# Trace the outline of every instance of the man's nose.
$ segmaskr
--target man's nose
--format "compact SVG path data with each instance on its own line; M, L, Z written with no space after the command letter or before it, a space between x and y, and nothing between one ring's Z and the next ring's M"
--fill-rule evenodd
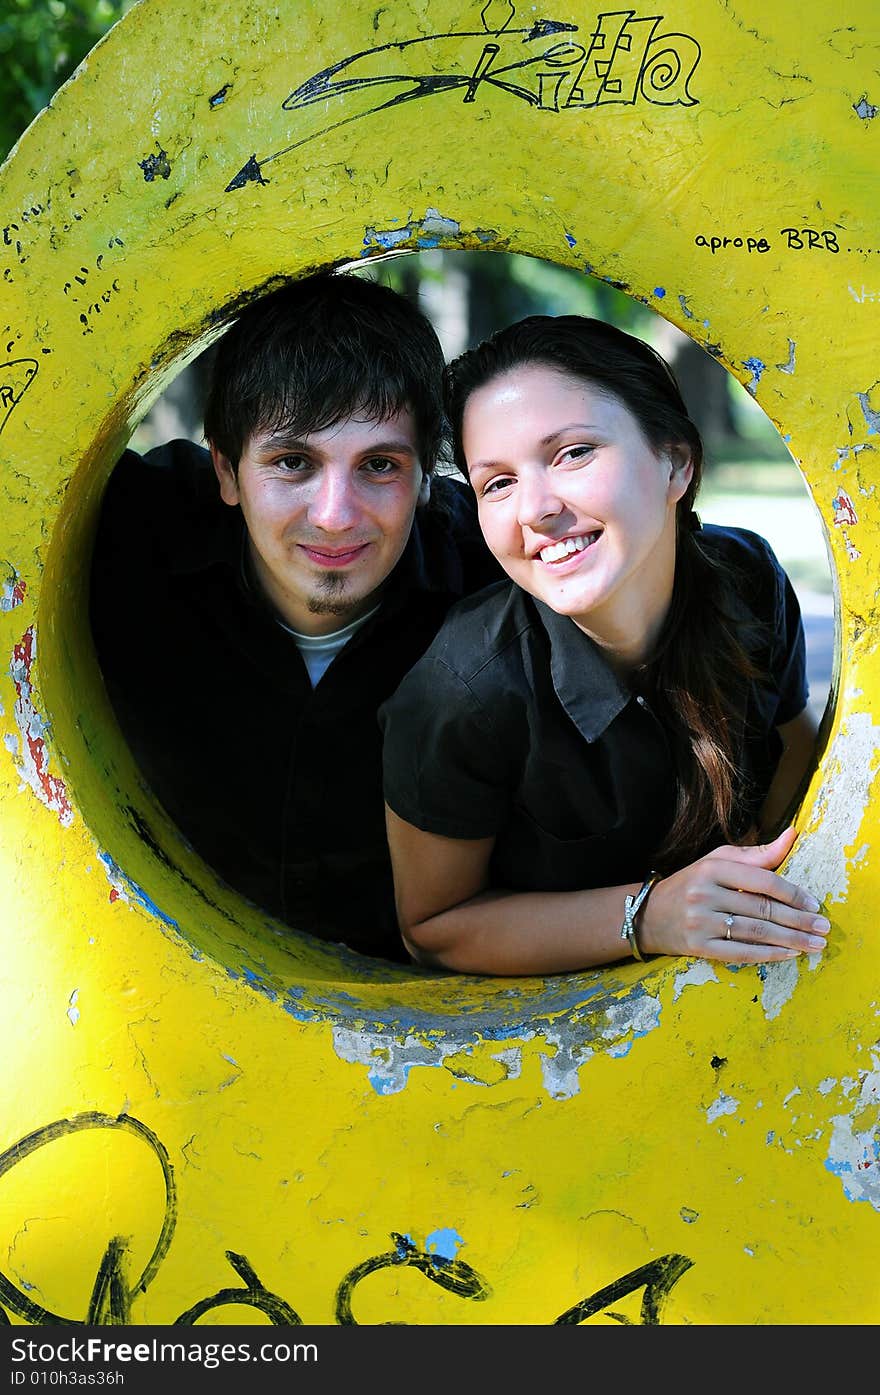
M559 515L563 508L563 502L553 486L552 480L546 471L523 471L519 478L517 488L517 514L520 525L536 529Z
M321 470L315 481L309 512L312 523L327 532L339 532L352 528L357 516L357 502L355 485L348 471L326 468Z

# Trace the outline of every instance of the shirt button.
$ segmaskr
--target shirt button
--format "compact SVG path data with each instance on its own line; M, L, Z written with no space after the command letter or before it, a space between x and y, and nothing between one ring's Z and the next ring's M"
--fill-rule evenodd
M643 708L647 708L647 704L645 699L643 695L638 695L636 699L638 705Z

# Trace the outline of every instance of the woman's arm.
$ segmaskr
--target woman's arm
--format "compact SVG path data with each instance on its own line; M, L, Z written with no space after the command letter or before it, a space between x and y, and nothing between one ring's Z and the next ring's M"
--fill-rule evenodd
M793 816L795 803L802 796L806 777L815 761L818 724L808 705L798 716L776 728L783 742L783 750L759 818L759 836L765 837L784 825Z
M542 975L576 971L629 957L629 951L620 935L625 896L637 892L638 884L571 892L512 892L489 888L488 867L495 839L463 840L427 833L402 820L386 805L386 822L394 875L399 922L406 946L415 961L467 973L497 975ZM771 844L746 848L724 847L656 884L639 918L638 935L643 953L697 956L737 963L766 963L824 948L829 921L815 915L819 903L812 895L774 873L794 843L795 831L789 828Z

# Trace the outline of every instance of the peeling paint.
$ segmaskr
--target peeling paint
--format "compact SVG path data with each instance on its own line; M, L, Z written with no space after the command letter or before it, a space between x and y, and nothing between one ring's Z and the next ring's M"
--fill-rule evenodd
M796 361L796 349L795 342L789 338L788 340L789 352L787 361L783 363L778 363L776 366L779 371L791 374L795 373Z
M853 104L853 110L859 117L865 120L872 120L877 116L878 110L878 106L871 103L867 100L867 96L864 93L861 98L857 102Z
M768 1021L776 1018L785 1004L792 998L799 979L799 960L787 960L762 966L761 976L763 980L761 999L762 1008Z
M707 1110L707 1122L711 1123L720 1117L735 1113L739 1107L739 1102L729 1095L721 1093Z
M472 1070L464 1064L475 1043L467 1035L467 1023L463 1021L458 1039L447 1024L442 1035L417 1035L409 1028L374 1030L337 1024L333 1026L333 1047L340 1059L366 1067L370 1085L380 1096L398 1093L405 1087L414 1066L444 1067L458 1080L488 1088L502 1081L518 1078L522 1067L521 1045L505 1048L490 1057L505 1067L496 1075L474 1060ZM580 1092L579 1070L597 1054L596 1037L586 1037L583 1020L576 1018L562 1027L507 1027L504 1033L515 1035L519 1043L540 1039L545 1048L540 1053L541 1079L549 1096L555 1100L569 1100ZM599 1035L607 1055L612 1058L627 1057L635 1041L660 1026L661 1002L638 985L622 1000L612 1000L605 1012L606 1024Z
M135 882L125 874L108 854L99 851L98 856L106 871L111 887L109 898L111 902L121 901L127 904L133 901L168 926L177 930L177 922L163 912Z
M876 383L870 392L857 392L856 397L863 414L869 434L876 434L880 429L880 412L872 406L870 398L871 394L876 388Z
M4 568L5 574L0 589L0 612L8 612L21 605L25 598L26 592L26 583L16 569L7 565Z
M425 1248L428 1253L436 1254L438 1258L450 1261L455 1259L458 1251L464 1243L463 1237L456 1231L450 1228L443 1228L430 1233L426 1238Z
M849 1113L831 1117L831 1134L825 1166L827 1170L840 1179L847 1199L854 1202L866 1201L876 1210L880 1210L880 1105L880 1065L876 1052L872 1049L873 1069L858 1076L858 1095Z
M364 237L364 255L379 250L389 251L404 244L416 246L420 249L436 248L442 241L461 238L461 226L459 222L445 217L436 208L428 208L422 219L410 221L402 227L381 230L374 227L366 227Z
M21 733L23 745L15 765L23 783L31 788L41 802L58 815L61 824L68 827L74 816L64 782L60 777L48 773L49 757L46 741L50 726L32 704L32 670L36 655L36 631L32 625L25 632L20 641L13 649L10 671L16 692L14 714Z
M743 361L743 367L747 369L752 375L750 381L745 384L746 389L752 396L756 395L757 387L762 375L766 369L766 364L760 359L756 357L751 357Z
M880 746L880 729L868 712L850 713L841 724L826 755L825 774L812 810L810 828L799 836L786 866L785 875L813 893L821 902L838 903L845 901L848 893L850 861L845 851L855 843L869 803Z
M79 990L75 989L71 994L69 1000L69 1004L66 1015L70 1021L72 1026L75 1026L79 1019L80 1015L80 1011L77 1004Z
M683 971L676 974L674 983L673 996L673 1002L677 1001L686 987L691 986L697 986L710 982L719 983L718 977L713 965L710 960L694 960Z

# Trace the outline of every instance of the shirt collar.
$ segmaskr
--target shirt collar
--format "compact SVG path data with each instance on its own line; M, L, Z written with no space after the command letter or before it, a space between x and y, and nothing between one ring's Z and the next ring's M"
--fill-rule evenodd
M630 701L631 694L607 662L598 646L567 616L560 615L536 598L534 603L550 643L551 657L551 676L555 691L565 711L588 742L596 741Z

